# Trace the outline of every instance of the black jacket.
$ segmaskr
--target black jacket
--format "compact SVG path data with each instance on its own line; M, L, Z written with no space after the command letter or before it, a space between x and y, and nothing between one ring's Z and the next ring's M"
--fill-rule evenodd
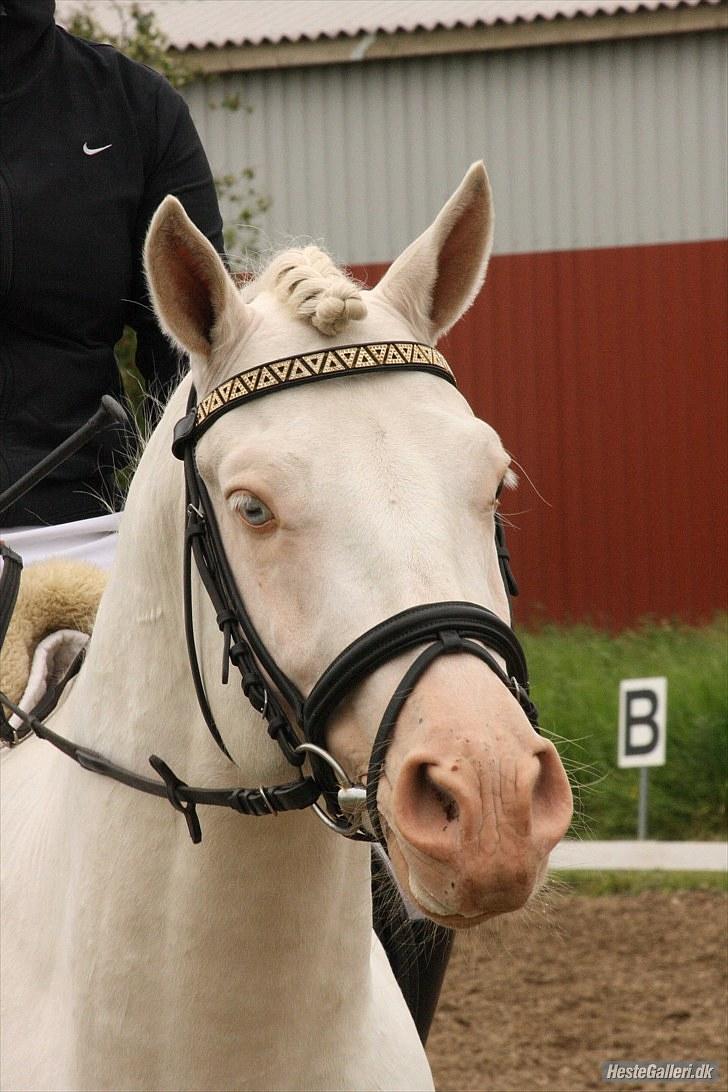
M153 212L166 193L174 193L219 252L223 251L222 226L209 166L183 99L155 72L126 58L110 46L95 45L71 36L53 23L54 0L0 0L0 491L33 466L93 413L103 393L120 394L121 386L113 348L127 322L138 336L137 362L146 380L166 390L178 371L179 359L158 330L148 304L141 264L143 240ZM86 447L0 517L0 527L64 522L101 514L105 509L93 493L113 496L113 464L124 464L113 429L98 443Z

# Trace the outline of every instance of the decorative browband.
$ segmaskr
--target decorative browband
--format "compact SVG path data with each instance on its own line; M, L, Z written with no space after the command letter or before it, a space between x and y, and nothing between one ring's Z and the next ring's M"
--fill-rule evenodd
M275 360L244 371L227 380L212 390L198 405L194 421L194 430L196 434L229 408L269 393L296 385L343 374L397 368L431 371L455 384L455 378L446 360L438 350L426 344L396 341L392 342L359 344L318 351Z

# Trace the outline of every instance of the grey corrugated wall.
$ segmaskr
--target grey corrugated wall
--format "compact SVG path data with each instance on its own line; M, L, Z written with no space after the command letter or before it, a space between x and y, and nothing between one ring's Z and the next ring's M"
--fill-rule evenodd
M665 38L235 74L184 91L216 174L253 167L257 190L272 199L270 211L258 221L275 243L294 234L323 239L339 260L354 263L388 261L425 227L472 160L484 157L496 191L496 253L516 253L720 238L727 234L726 177L726 42L721 34L706 33ZM211 104L239 94L242 108L234 112Z

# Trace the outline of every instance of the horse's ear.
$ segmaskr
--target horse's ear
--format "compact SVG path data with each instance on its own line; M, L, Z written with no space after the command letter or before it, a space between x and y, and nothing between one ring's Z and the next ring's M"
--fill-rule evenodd
M490 184L483 162L476 162L471 166L459 187L444 206L431 226L397 258L374 290L406 317L424 340L435 342L456 322L472 303L483 283L492 246L494 217Z
M229 341L232 333L231 326L242 327L246 324L246 307L239 298L237 289L212 245L190 220L180 202L171 195L165 198L155 213L146 238L144 255L146 273L151 297L160 325L177 344L191 355L193 371L200 368L204 371L212 362L213 351ZM204 385L204 376L196 377L198 387Z

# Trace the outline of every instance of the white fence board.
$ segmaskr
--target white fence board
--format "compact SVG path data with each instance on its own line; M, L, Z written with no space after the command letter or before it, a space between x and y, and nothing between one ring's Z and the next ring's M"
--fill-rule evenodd
M599 841L587 841L565 840L552 852L550 863L551 870L660 870L683 871L728 871L728 843L724 842Z

